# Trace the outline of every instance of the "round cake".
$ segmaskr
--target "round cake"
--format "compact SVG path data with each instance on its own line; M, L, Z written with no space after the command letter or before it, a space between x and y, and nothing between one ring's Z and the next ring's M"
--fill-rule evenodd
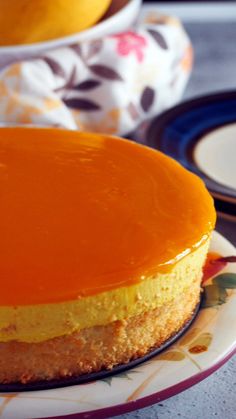
M180 330L191 317L200 298L202 270L208 249L211 233L215 223L215 213L213 202L202 181L175 161L159 152L126 140L108 136L55 129L19 128L0 128L0 274L1 282L0 305L0 383L25 383L80 375L114 367L142 356L160 345Z

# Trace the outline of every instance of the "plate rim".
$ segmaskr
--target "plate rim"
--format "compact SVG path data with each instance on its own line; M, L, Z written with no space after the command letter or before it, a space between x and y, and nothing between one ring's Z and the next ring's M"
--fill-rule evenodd
M124 403L119 404L95 410L88 411L59 416L51 416L50 419L86 419L104 419L112 417L139 409L147 407L165 400L178 394L190 388L196 384L202 381L223 366L236 352L236 341L234 347L221 359L210 367L194 375L167 388L152 394L130 402ZM44 417L36 419L46 419Z

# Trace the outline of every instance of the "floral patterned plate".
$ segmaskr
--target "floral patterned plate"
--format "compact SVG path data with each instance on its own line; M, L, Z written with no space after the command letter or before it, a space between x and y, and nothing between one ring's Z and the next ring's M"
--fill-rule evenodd
M141 365L120 374L89 383L56 389L15 393L0 393L0 418L8 419L48 418L52 417L72 419L77 418L104 418L119 414L149 405L165 399L184 390L203 379L220 367L236 351L236 328L232 328L236 318L236 249L218 233L214 232L209 255L204 271L203 286L203 300L198 316L186 333L177 342L162 353Z

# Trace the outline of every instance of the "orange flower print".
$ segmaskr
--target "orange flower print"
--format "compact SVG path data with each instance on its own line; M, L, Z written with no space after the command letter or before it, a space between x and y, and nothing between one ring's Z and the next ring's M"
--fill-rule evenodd
M190 44L185 51L183 57L182 62L181 60L182 69L187 72L187 73L191 71L193 64L193 50Z
M144 49L147 45L147 41L144 37L139 35L134 32L130 31L129 31L115 35L112 36L118 40L117 47L117 53L122 56L126 56L130 54L130 53L134 53L135 54L138 61L138 62L142 62L144 58Z

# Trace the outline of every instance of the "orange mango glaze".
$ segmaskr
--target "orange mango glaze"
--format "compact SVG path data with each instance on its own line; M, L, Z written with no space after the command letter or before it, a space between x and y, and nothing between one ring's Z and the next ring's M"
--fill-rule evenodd
M178 163L158 152L125 140L98 135L53 129L21 128L0 128L0 137L0 301L1 305L25 305L68 301L133 284L159 272L168 272L179 259L194 249L207 239L215 223L215 212L212 200L200 179L183 169Z

